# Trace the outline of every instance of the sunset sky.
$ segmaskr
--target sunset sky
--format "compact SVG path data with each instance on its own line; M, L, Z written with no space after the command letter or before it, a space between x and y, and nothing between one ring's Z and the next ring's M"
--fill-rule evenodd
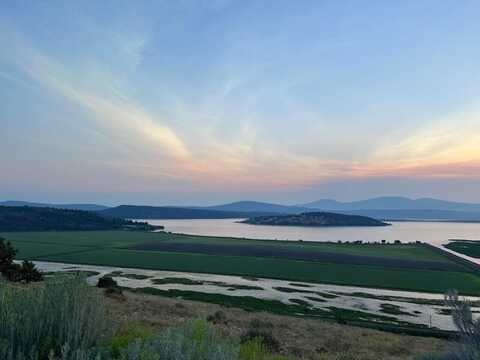
M424 196L463 201L480 201L480 2L475 0L349 1L210 0L186 1L35 1L3 0L0 5L0 200L157 204L208 204L248 199L289 203L300 203L325 198L352 200L384 195Z

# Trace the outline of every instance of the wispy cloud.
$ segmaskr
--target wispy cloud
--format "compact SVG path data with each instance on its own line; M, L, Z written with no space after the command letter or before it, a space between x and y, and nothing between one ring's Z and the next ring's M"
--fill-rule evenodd
M378 172L390 173L395 172L399 174L414 176L457 176L476 175L480 176L480 172L476 173L474 169L478 169L480 162L480 149L478 145L480 141L480 105L476 103L461 111L454 112L444 117L427 121L402 138L386 137L384 141L379 144L371 162Z
M122 95L120 89L116 89L112 84L101 84L97 94L95 90L95 84L84 84L82 80L82 69L70 69L58 61L40 52L19 36L13 36L14 41L9 58L22 71L39 84L46 87L89 111L98 124L109 132L113 140L132 145L135 148L142 148L146 145L153 149L159 154L163 154L176 160L184 160L189 158L189 153L184 143L173 129L165 125L161 125L161 121L151 115L140 105Z
M172 183L193 183L201 189L234 186L238 189L263 189L306 188L312 185L337 179L398 176L409 177L474 177L480 175L480 106L475 106L443 118L425 120L400 136L393 129L375 133L377 125L345 120L341 122L325 118L321 106L306 105L291 94L308 84L303 94L310 95L311 87L317 88L309 73L303 72L297 76L295 67L289 68L291 73L286 81L263 74L272 69L270 56L265 57L263 64L228 61L213 74L213 85L199 88L187 95L169 90L158 73L149 89L154 91L157 83L163 92L154 95L170 104L167 116L142 98L132 95L128 75L138 70L148 52L149 39L143 34L109 31L102 32L102 25L92 34L105 36L97 41L113 47L125 68L119 69L94 57L69 62L33 43L13 28L1 27L0 37L5 48L0 57L22 73L22 84L27 76L33 83L78 106L88 116L77 116L78 120L104 134L104 138L120 147L122 152L110 154L104 164L124 173L153 188ZM20 81L8 72L1 72L0 77L13 81ZM244 45L247 52L256 35L252 33ZM242 52L232 52L235 59L239 58ZM280 55L285 48L276 49Z

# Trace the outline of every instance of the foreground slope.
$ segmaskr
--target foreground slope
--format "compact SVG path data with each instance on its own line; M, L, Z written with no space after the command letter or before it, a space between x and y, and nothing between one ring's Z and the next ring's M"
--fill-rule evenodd
M443 340L415 336L401 335L314 319L310 319L270 314L266 312L254 312L202 302L168 298L153 295L137 294L130 292L125 292L123 298L108 297L107 302L111 316L120 323L122 327L130 327L134 325L146 326L150 328L159 329L176 325L192 318L212 318L216 327L233 338L239 338L245 333L254 328L270 332L281 345L281 353L288 355L290 359L319 359L323 360L356 359L361 360L380 359L403 360L410 359L419 354L441 350L447 346L448 342ZM223 316L214 316L220 312Z

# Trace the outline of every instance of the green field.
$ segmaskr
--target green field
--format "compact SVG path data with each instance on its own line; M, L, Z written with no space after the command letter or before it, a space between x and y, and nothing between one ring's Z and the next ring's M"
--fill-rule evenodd
M295 281L302 281L433 292L442 292L453 287L465 294L480 295L480 277L445 256L421 245L363 245L347 244L294 242L191 236L175 234L119 231L102 231L100 232L44 232L4 233L0 236L10 240L19 251L18 257L24 259L86 264L178 271L212 273L284 279ZM251 248L272 251L272 257L218 255L181 251L156 251L155 246L168 244L184 244L188 246L220 246L227 249L231 247L238 249ZM300 251L321 255L327 254L334 255L333 260L323 261L303 261L287 258L276 253L285 250ZM431 270L427 268L429 264L440 265L447 270ZM135 250L131 248L140 245L145 245L148 250ZM351 258L362 263L349 264L344 261ZM368 264L371 259L373 264L380 260L382 266ZM405 261L412 264L412 268L405 268Z
M456 252L472 257L476 258L480 258L480 242L476 241L468 241L456 240L458 241L453 241L446 245L444 246L447 248Z

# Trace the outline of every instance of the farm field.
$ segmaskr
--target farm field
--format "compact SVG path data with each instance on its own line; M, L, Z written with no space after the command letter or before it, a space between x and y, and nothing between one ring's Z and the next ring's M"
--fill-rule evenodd
M42 232L4 233L0 235L12 242L19 251L18 258L32 260L164 270L249 276L313 282L441 293L450 288L457 288L462 294L480 295L480 277L460 264L420 244L396 245L313 243L193 236L179 234L117 231L100 231L96 232Z
M480 258L480 242L476 241L460 240L455 240L444 246L447 248L456 252L475 258Z

